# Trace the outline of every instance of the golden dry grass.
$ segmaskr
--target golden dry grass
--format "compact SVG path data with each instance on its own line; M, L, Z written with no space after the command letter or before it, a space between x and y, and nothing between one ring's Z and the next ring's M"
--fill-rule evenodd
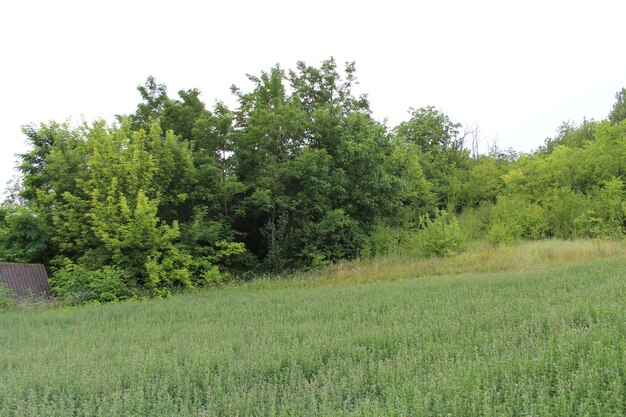
M260 279L248 284L256 288L261 287L265 288L287 286L321 286L371 282L428 276L465 274L471 273L516 272L532 271L548 267L594 260L626 257L626 241L590 240L561 240L551 239L547 240L521 242L516 245L495 247L481 243L471 244L466 252L446 258L422 258L410 253L402 252L374 258L344 261L317 270L285 276L280 279Z

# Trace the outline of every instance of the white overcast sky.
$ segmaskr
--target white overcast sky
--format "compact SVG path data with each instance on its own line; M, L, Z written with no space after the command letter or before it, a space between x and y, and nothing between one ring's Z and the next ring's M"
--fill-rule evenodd
M131 113L140 100L135 88L151 75L167 86L171 97L182 88L199 88L209 107L217 99L232 102L229 88L233 83L246 88L245 73L257 74L279 62L283 68L292 68L299 59L313 65L333 55L339 63L356 60L361 92L368 93L375 118L394 125L407 118L407 108L433 105L463 124L479 123L482 138L490 141L497 138L499 147L528 151L540 145L565 119L580 122L584 118L604 119L613 105L615 93L626 84L626 53L624 48L626 0L564 1L485 1L481 0L415 1L238 1L86 1L40 1L22 0L0 2L0 187L15 175L15 154L26 149L19 126L51 120L112 119L114 114Z

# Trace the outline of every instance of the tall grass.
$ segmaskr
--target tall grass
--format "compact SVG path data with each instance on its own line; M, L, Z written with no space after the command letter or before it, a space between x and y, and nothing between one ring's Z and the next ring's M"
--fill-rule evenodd
M531 268L526 256L550 265L591 253L617 256L619 250L565 242L554 251L540 243L526 246L519 255L502 248L496 252L532 272L451 275L328 287L263 289L246 286L157 300L39 311L17 311L0 314L0 416L261 416L530 416L621 416L626 414L626 259L602 260L544 269ZM445 265L452 270L461 267L452 261L432 260L431 269L442 272ZM477 250L475 257L491 261L490 272L504 263ZM334 269L335 279L352 280L345 264ZM369 280L379 279L379 272L366 272L364 263L358 263ZM400 268L395 273L414 277L416 269Z
M582 240L552 240L525 241L514 245L494 247L483 242L473 242L464 253L448 257L440 257L424 258L401 248L389 254L370 258L350 261L343 261L327 267L307 272L302 272L275 279L270 277L252 282L246 285L261 288L268 288L288 286L321 286L351 283L362 283L437 275L476 273L509 272L522 272L585 261L626 257L626 241L596 240L586 239Z

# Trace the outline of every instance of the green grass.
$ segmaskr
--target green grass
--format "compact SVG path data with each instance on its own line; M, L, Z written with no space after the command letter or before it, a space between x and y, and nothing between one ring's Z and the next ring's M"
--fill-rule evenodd
M349 415L394 416L451 415L536 416L626 415L626 258L582 263L520 272L452 275L310 288L291 287L267 289L245 286L151 301L37 311L16 311L0 314L0 415L6 416L250 416L254 415L335 416Z

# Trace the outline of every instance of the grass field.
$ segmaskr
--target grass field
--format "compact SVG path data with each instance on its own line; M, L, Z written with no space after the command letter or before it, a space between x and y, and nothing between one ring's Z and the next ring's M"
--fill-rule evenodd
M150 301L36 311L14 311L0 314L0 416L250 416L283 415L306 416L420 416L425 415L478 416L622 416L626 414L626 261L623 257L567 265L524 268L519 272L474 273L382 281L366 283L310 287L261 288L251 285Z

